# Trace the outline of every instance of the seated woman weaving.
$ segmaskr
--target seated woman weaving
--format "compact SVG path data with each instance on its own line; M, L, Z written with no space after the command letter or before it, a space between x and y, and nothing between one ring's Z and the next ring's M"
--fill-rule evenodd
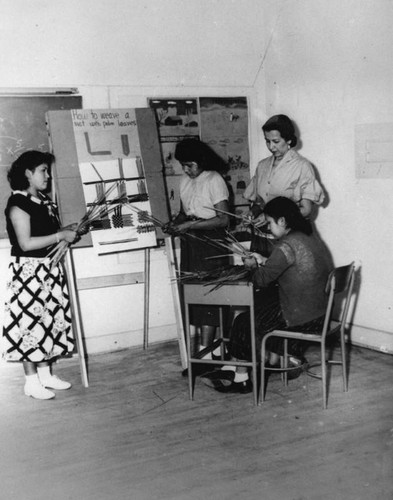
M328 276L332 268L330 255L324 244L312 231L311 224L302 216L296 203L284 197L277 197L266 204L264 211L271 232L277 241L271 255L267 258L255 253L243 261L246 267L253 270L252 279L255 287L265 288L276 281L278 288L278 297L265 298L255 305L255 318L257 342L257 352L260 352L262 337L275 329L289 329L307 333L315 333L321 331L327 303L325 288ZM247 393L253 390L246 367L236 367L228 365L219 370L203 375L203 382L220 392ZM231 359L251 361L250 329L250 320L249 313L242 313L236 318L232 327L230 342L228 348ZM291 364L301 366L305 350L304 343L289 340L288 349ZM267 346L270 354L268 361L272 367L277 365L282 351L282 342L278 339L271 339Z

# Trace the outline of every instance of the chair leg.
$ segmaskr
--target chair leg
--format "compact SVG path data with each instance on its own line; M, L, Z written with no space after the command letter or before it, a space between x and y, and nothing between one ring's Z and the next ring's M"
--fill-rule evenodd
M255 317L253 307L250 307L250 331L252 351L252 376L253 392L254 404L258 406L258 378L257 369L258 365L256 347L255 323Z
M260 367L261 371L260 378L260 383L259 392L260 390L259 398L259 402L260 404L265 401L265 383L266 379L265 374L265 358L266 354L265 343L264 339L262 340L261 353L261 362Z
M346 350L345 337L345 333L344 328L342 328L340 333L341 353L342 368L343 384L343 391L346 392L348 391L348 386L347 365Z
M189 396L190 400L193 400L194 396L194 380L192 368L192 364L190 360L192 356L191 349L191 327L189 321L189 308L188 304L185 304L185 326L186 330L187 352L187 362L188 374Z
M321 346L321 362L322 378L322 382L323 404L323 408L326 409L327 407L327 369L326 352L324 343L322 341Z
M284 372L283 370L283 375L284 385L287 386L288 386L288 373L286 369L288 368L288 339L285 338L284 341L284 349L283 364Z

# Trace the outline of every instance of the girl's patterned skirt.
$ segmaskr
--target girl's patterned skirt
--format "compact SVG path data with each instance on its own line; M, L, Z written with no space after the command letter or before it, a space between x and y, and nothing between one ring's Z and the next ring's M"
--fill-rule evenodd
M57 264L52 270L48 258L12 257L9 267L9 278L7 282L2 344L3 358L9 361L19 361L42 362L72 352L75 346L72 329L69 298L65 275L62 266Z

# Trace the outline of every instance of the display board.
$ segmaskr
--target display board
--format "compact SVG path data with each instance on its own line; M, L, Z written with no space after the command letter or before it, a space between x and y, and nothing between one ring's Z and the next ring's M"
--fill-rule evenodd
M213 149L224 161L229 168L224 177L232 194L230 201L235 214L240 215L249 210L249 202L243 198L243 193L250 180L249 163L248 132L248 106L247 97L239 97L205 97L183 98L152 98L148 99L149 106L154 110L156 119L164 164L165 179L169 195L171 215L176 216L180 207L179 183L183 173L181 165L175 160L175 150L177 143L186 138L199 138Z
M10 195L10 188L7 179L7 172L12 162L20 156L24 151L34 149L47 152L49 148L48 135L45 120L45 113L50 110L62 110L77 109L82 107L82 97L73 95L59 95L24 96L0 96L0 238L7 238L4 210L7 200Z
M56 157L54 177L59 208L63 224L78 222L90 207L100 198L100 204L110 205L121 198L123 203L117 203L116 211L108 215L104 215L79 244L84 246L93 244L99 254L110 253L155 246L158 239L164 236L158 228L140 218L138 213L131 209L131 205L166 222L169 217L161 156L153 111L147 108L136 109L76 109L68 111L48 111L47 116L48 127L53 151ZM109 195L107 191L114 187Z

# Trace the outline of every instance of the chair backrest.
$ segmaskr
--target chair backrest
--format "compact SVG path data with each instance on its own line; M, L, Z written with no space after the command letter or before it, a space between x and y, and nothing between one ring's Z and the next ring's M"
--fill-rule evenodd
M336 321L334 330L336 331L340 328L344 328L348 312L353 288L355 266L353 261L351 264L335 268L330 274L326 286L326 292L329 296L322 334L323 338L329 331L335 296L339 294L344 294L340 318Z

